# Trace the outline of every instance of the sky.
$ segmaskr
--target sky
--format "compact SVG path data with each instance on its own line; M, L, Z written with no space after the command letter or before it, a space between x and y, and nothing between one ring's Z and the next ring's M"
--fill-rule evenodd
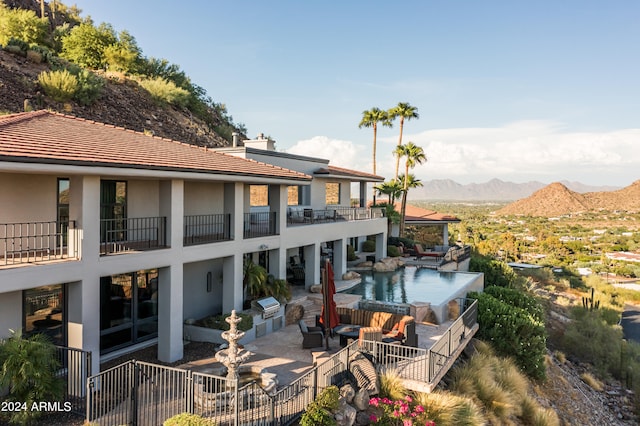
M116 31L126 30L134 36L145 57L163 58L180 66L194 83L204 88L214 101L225 105L234 121L245 125L251 138L262 132L275 140L278 151L329 158L333 165L372 172L373 129L357 127L365 110L376 107L386 110L404 101L418 108L419 119L405 121L403 142L413 142L424 149L428 161L412 170L419 180L450 179L460 183L483 183L493 178L520 183L536 180L545 183L567 180L593 185L627 186L640 178L640 29L640 2L633 0L444 1L310 0L192 0L176 1L126 0L75 0L75 4L96 23L109 22ZM392 153L398 141L399 126L397 120L392 128L379 126L377 145L377 174L389 179L394 176L395 160Z

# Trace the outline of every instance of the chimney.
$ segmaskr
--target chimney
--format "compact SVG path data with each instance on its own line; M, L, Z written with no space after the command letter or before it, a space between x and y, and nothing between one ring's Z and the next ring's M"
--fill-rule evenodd
M233 132L232 135L232 145L233 147L237 147L238 145L239 137L239 133L235 132Z
M269 151L275 151L275 141L267 137L265 137L264 133L259 133L256 138L257 139L251 140L246 140L242 142L245 147L250 147L256 149L264 150Z

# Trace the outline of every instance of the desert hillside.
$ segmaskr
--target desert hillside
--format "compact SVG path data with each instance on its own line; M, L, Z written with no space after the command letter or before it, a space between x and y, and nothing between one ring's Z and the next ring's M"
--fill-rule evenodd
M616 191L590 192L582 194L572 191L560 183L553 183L537 191L530 196L510 204L497 211L497 215L519 215L549 217L588 211L609 210L640 211L640 179L627 187Z

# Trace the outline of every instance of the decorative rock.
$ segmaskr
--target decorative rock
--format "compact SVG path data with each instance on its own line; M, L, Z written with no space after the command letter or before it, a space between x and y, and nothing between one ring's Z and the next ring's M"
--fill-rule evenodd
M362 262L356 265L356 267L361 268L370 268L373 266L373 262L369 261L364 261L366 262Z
M340 404L334 416L337 426L353 426L356 420L357 410L353 407L349 405L342 398Z
M287 325L298 324L299 320L303 318L304 314L304 306L297 304L288 304L285 315L285 324Z
M355 395L353 399L353 403L358 410L363 411L368 409L369 405L370 396L369 392L365 389L360 389Z
M309 289L310 292L313 293L318 293L318 294L322 292L322 285L320 284L313 284Z
M359 426L367 426L371 424L370 413L366 411L359 411L356 416L356 422L355 424Z
M355 271L348 271L342 275L342 279L345 280L351 280L361 278L361 275Z
M345 399L345 401L349 404L351 404L353 400L356 393L352 385L348 384L343 386L340 389L340 393L341 397Z

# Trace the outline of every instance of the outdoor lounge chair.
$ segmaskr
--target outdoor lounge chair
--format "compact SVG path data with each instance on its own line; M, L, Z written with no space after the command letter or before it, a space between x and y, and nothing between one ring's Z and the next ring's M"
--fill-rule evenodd
M320 327L308 327L304 321L300 319L299 325L303 338L302 347L305 349L309 348L322 347L324 343L324 334Z
M446 253L444 252L431 251L427 251L423 248L421 244L415 244L414 247L415 252L417 260L418 259L420 259L424 257L432 257L437 259L435 260L440 260L441 258L445 256Z

